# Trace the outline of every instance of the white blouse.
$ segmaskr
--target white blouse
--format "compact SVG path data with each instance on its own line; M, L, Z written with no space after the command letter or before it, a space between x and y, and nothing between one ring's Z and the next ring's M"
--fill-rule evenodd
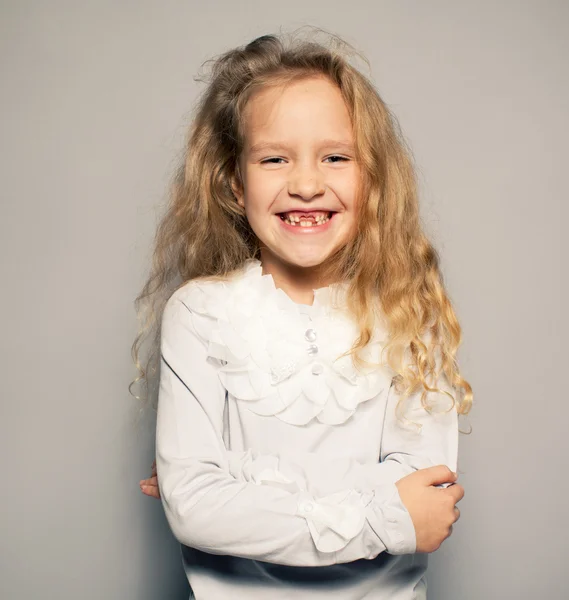
M402 427L394 412L398 397L392 384L394 373L387 367L373 367L357 371L350 357L336 358L351 347L358 330L343 308L345 286L335 285L315 290L313 306L299 305L277 288L271 275L263 275L260 261L249 260L237 277L223 281L190 281L177 290L168 301L162 317L161 350L162 355L156 437L156 457L162 503L173 534L182 545L182 558L193 595L197 600L364 599L426 599L427 554L416 553L416 537L411 517L401 500L394 482L418 469L443 463L456 472L458 445L457 410L427 413L420 403L420 391L410 398L405 416L420 427ZM379 323L364 356L376 361L388 335ZM435 394L446 403L451 399L444 394Z

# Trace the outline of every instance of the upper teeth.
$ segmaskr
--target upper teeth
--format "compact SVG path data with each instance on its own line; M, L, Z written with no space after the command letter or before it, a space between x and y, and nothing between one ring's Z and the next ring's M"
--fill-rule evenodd
M294 214L290 213L285 214L281 215L281 219L290 224L294 226L298 224L299 226L304 227L312 227L314 222L317 226L328 221L330 217L330 213L322 213L312 214L304 216L298 213Z

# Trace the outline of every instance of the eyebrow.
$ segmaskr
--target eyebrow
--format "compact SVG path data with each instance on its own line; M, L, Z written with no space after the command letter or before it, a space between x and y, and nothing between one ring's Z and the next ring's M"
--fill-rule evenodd
M288 146L285 144L277 142L259 142L249 148L248 152L252 154L268 150L287 150ZM319 148L331 146L342 149L349 152L354 152L354 146L351 142L343 140L326 139L321 141L318 145Z

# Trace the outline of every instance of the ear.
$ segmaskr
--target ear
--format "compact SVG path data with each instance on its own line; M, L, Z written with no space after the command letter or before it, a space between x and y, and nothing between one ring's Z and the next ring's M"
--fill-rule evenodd
M244 209L244 196L243 187L239 181L238 176L235 172L230 178L230 185L233 193L239 205Z

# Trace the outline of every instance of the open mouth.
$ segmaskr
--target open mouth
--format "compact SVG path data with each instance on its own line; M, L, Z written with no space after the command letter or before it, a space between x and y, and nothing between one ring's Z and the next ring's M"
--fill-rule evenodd
M333 211L320 211L310 212L290 211L292 212L279 213L278 215L282 221L291 226L308 227L308 228L321 226L331 220L333 216L337 213Z

